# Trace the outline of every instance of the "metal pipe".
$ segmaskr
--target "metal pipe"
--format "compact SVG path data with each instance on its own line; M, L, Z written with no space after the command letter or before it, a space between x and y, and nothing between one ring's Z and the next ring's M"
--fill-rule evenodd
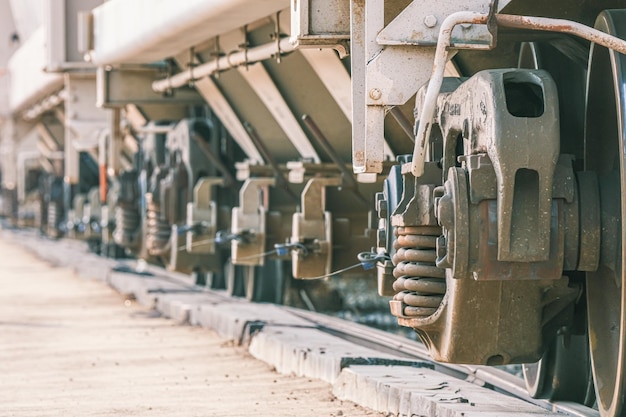
M395 106L388 111L393 117L402 129L414 143L415 139L413 127L410 122L402 112L399 107Z
M342 178L349 183L349 188L353 190L358 199L366 206L369 206L369 201L358 191L358 184L352 172L346 168L344 161L340 157L317 125L310 116L306 114L302 116L302 120L311 132L316 141L323 149L330 158L338 167L342 175Z
M132 128L133 131L138 134L167 134L173 131L175 127L174 123L169 125L161 126L148 126L136 128Z
M422 176L424 169L426 143L429 138L438 95L443 79L451 39L452 31L456 25L464 23L481 24L487 24L491 15L469 12L458 12L452 14L445 19L441 26L430 80L426 92L418 126L412 164L412 173L417 177ZM497 25L511 28L545 31L574 35L626 55L626 41L582 24L568 20L516 15L496 14L493 17Z
M498 25L504 27L563 33L573 35L621 53L626 55L626 40L621 39L585 25L568 20L539 17L500 14L496 14L495 18Z
M451 39L452 31L457 25L465 23L476 24L486 24L489 18L489 14L485 14L473 12L462 11L449 15L442 23L439 34L430 80L426 92L417 130L411 170L414 176L419 177L424 173L424 167L427 141L430 135L433 120L438 96L443 81L448 54L448 49L451 43Z
M177 74L167 78L153 82L152 87L153 91L161 93L186 85L191 81L200 79L211 75L217 72L237 67L243 65L247 65L268 59L278 54L285 54L295 50L295 46L290 43L288 38L282 38L278 44L279 49L276 42L271 42L255 47L243 50L228 53L224 56L203 64L185 70Z

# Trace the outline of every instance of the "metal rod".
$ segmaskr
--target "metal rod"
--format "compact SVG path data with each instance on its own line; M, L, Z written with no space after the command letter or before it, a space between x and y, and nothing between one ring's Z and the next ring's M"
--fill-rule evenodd
M301 117L303 122L311 132L313 137L330 158L338 167L342 175L342 178L349 183L349 188L354 192L357 197L365 206L369 206L369 202L359 191L357 182L352 172L346 167L344 162L314 121L309 115L306 114Z
M412 165L412 173L417 177L422 176L424 169L426 143L429 138L436 105L437 97L443 81L444 72L451 40L452 31L456 25L464 23L481 24L487 24L492 14L483 14L471 12L456 12L447 17L441 25L430 82L429 81L417 130ZM497 25L512 28L545 31L574 35L626 55L626 41L579 23L567 20L538 17L499 14L492 15Z
M202 137L197 133L193 131L192 138L194 139L201 150L207 158L224 177L224 187L228 187L236 184L236 179L226 166L221 160L219 156L215 154Z
M504 27L563 33L573 35L621 53L626 55L626 40L621 39L585 25L568 20L529 16L524 16L501 14L496 14L495 18L498 25Z
M196 80L209 76L217 72L237 67L243 65L247 65L268 59L277 54L286 54L295 50L295 46L290 43L288 38L283 38L278 42L270 42L256 47L229 53L222 57L217 58L209 62L196 66L193 70L193 75ZM172 89L187 85L191 79L188 71L183 71L175 75L152 83L152 87L153 91L162 93Z
M463 23L480 24L487 24L490 15L480 13L463 11L451 14L443 21L440 30L430 79L426 92L417 130L411 170L414 176L419 177L423 175L426 151L426 145L430 134L436 106L437 98L443 81L448 54L448 49L451 43L452 30L458 25Z
M414 133L413 126L398 107L394 105L389 111L390 115L391 114L402 129L413 142L415 142L415 138Z
M274 173L277 182L295 201L300 202L300 198L289 188L288 182L283 173L280 169L277 163L269 152L262 140L250 123L244 122L243 124L255 146L265 160L271 167Z
M144 126L137 128L132 128L133 131L138 134L167 134L173 131L175 127L174 123L169 125L159 126Z

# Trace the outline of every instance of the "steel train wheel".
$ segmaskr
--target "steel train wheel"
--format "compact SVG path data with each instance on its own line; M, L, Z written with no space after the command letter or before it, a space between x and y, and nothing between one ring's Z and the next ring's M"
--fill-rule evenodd
M233 296L244 297L250 301L261 302L269 302L277 304L282 304L283 302L287 277L284 266L284 262L280 260L267 260L265 266L255 266L233 265L230 258L225 265L226 285L226 290L229 295Z
M589 355L587 335L558 335L544 354L541 360L536 363L524 364L522 368L527 390L532 397L549 399L553 401L572 401L590 406L594 403L593 386L589 372Z
M541 398L556 401L571 401L591 406L595 402L590 364L588 337L586 333L579 329L577 334L560 333L556 335L539 361L535 363L526 363L522 365L524 379L528 393L534 398ZM545 51L542 45L532 42L523 42L520 47L518 63L519 68L547 70L561 86L569 86L572 80L558 78L562 73L560 69L555 67L567 64L567 56L555 54L552 50ZM583 98L583 92L572 88L561 94L578 94ZM568 97L567 103L561 103L561 106L579 103L576 97ZM583 316L587 314L582 311L576 315ZM558 56L564 57L559 60ZM549 59L544 59L546 55Z
M626 416L624 371L626 366L626 272L624 268L626 234L622 228L622 219L626 216L624 199L626 194L626 56L593 44L590 55L587 88L585 155L586 169L597 172L599 178L602 213L601 251L599 269L594 272L587 273L587 291L589 338L598 409L603 417ZM626 38L626 10L614 10L601 13L596 21L596 28L622 38Z

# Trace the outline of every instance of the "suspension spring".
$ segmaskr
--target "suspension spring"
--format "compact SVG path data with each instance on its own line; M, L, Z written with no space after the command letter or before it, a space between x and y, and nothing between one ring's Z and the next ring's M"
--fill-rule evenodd
M115 208L115 228L113 234L113 236L115 243L123 247L130 248L134 248L138 242L137 241L137 235L140 224L140 216L137 207L127 206L119 206Z
M171 227L167 220L162 217L161 212L160 205L153 201L153 197L152 193L146 193L146 243L149 253L153 255L164 255L170 250L169 245L171 233Z
M55 201L51 201L48 203L47 214L47 219L48 227L56 229L60 222L60 215L61 209L60 211L59 203Z
M432 226L413 226L409 227L396 227L395 234L394 248L396 252L393 258L395 280L393 287L397 293L393 298L403 302L403 315L411 317L426 317L432 315L440 305L446 290L445 269L438 268L435 264L436 256L436 241L441 232L441 228Z
M113 235L113 239L116 244L122 247L130 249L136 249L139 244L140 215L138 203L139 198L138 179L139 173L135 170L129 170L121 173L119 177L119 191L117 197L114 214L114 224L110 224L109 227L114 228Z

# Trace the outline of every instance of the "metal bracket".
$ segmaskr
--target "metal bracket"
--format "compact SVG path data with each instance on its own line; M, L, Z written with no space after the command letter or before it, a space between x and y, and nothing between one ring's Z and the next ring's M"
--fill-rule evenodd
M453 93L440 95L437 106L440 110L438 116L444 139L444 170L454 165L455 151L458 136L462 136L466 155L486 151L493 166L497 180L498 250L498 261L533 262L545 261L549 259L552 203L552 184L559 153L559 122L556 86L546 71L516 70L492 70L480 72L457 88Z
M265 202L268 198L267 187L274 186L276 182L275 178L250 178L245 181L240 190L239 207L234 207L232 211L232 222L231 231L235 234L240 234L246 232L250 237L248 241L233 240L231 243L231 249L232 263L236 265L264 265L264 257L260 255L266 251L266 206Z
M212 199L212 187L215 185L224 185L224 178L214 177L208 178L201 178L193 189L193 201L187 204L187 225L190 229L186 234L186 249L188 253L215 253L215 243L213 239L217 231L217 209L216 204ZM200 232L192 229L200 224L202 225Z
M97 71L97 95L96 102L98 107L122 107L127 104L145 105L152 104L166 104L191 105L203 103L202 98L195 89L188 87L177 89L175 94L162 94L152 91L152 83L167 72L168 68L164 66L135 66L123 66L119 68L111 68L99 67Z
M341 177L329 177L327 178L313 178L308 181L302 193L301 199L302 211L298 213L294 213L291 243L294 244L298 243L312 249L305 252L298 250L292 251L292 273L295 278L312 278L330 273L332 258L332 214L326 210L326 187L333 186L340 186L342 181Z
M294 0L291 12L291 35L290 42L299 47L316 48L334 48L342 59L349 54L350 29L349 25L350 7L348 2L333 0Z
M441 24L447 16L460 10L459 5L454 2L445 3L438 0L415 0L410 4L378 34L376 40L379 45L397 46L402 45L425 46L436 46L439 35L439 31ZM452 31L451 48L460 48L485 49L490 45L492 38L486 26L482 25L461 25ZM463 7L476 12L483 13L489 12L491 0L479 0L477 1L464 2Z
M389 24L385 27L385 0L356 1L351 1L351 36L353 108L353 159L355 172L376 173L381 172L383 160L384 124L387 107L405 104L428 79L435 55L434 49L441 24L447 16L459 10L455 5L446 6L434 0L415 0ZM486 27L482 28L468 26L459 28L455 35L456 46L485 47L483 40L491 37ZM488 10L490 2L486 0L473 0L462 4L465 10ZM498 7L503 8L508 2L501 1Z

